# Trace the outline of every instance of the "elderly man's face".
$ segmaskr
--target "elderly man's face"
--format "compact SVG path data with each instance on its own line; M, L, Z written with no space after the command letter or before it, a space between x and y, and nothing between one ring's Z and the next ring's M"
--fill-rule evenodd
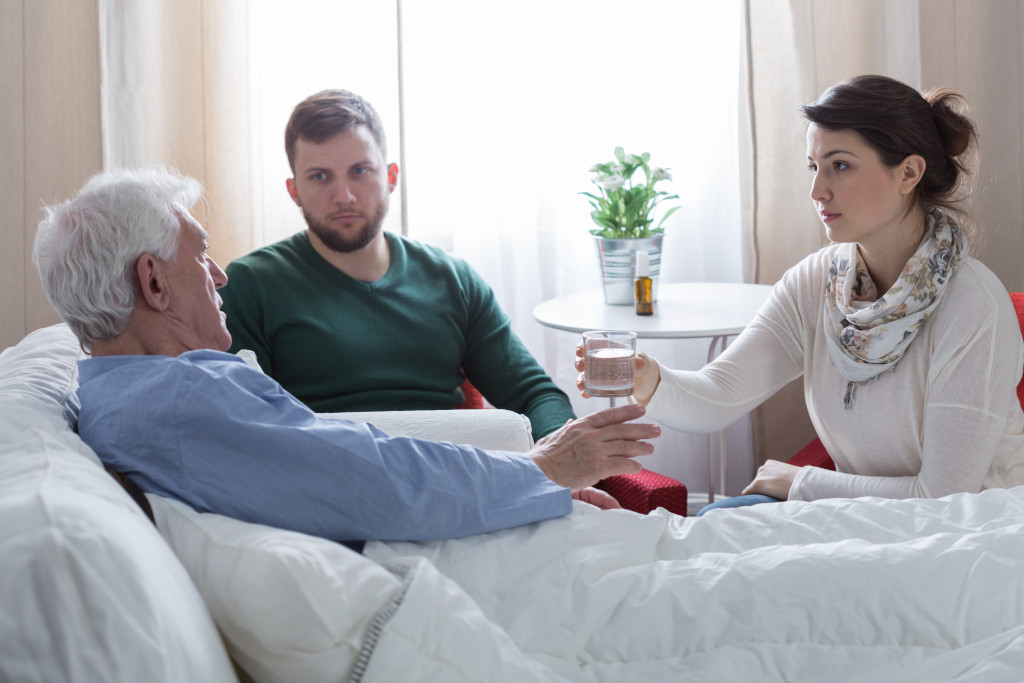
M222 301L216 290L227 284L227 275L206 253L208 235L188 213L182 210L181 223L178 239L178 253L170 263L171 280L169 284L171 292L171 302L168 312L176 325L176 336L184 340L189 349L209 349L225 351L230 347L231 337L225 325L226 315L221 311Z

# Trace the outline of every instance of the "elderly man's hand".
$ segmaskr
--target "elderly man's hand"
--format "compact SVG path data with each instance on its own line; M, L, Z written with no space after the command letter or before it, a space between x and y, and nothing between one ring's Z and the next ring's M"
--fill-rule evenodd
M622 509L622 507L615 498L606 492L593 487L588 487L572 493L572 498L589 504L603 510L618 509Z
M640 404L629 404L600 411L568 423L561 428L539 440L530 454L545 475L560 485L578 491L610 476L641 471L641 465L632 459L637 456L652 454L654 445L640 440L655 438L661 434L660 426L648 423L627 423L644 415L646 409Z

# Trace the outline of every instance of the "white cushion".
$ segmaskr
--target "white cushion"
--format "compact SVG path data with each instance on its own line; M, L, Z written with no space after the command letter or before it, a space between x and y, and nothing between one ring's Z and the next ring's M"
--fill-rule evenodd
M388 434L395 436L406 436L435 441L445 441L472 445L487 450L500 450L522 452L528 451L533 445L531 424L528 417L508 410L491 409L441 410L327 413L325 416L372 424Z
M200 513L177 501L148 495L162 534L184 564L206 602L234 660L256 681L289 683L349 680L374 617L394 599L401 589L401 580L378 564L339 544L307 535L239 521L216 514Z
M237 681L234 671L203 601L182 566L137 505L101 467L95 454L71 431L61 406L75 386L75 362L82 352L66 326L59 325L35 332L0 356L0 588L0 681Z
M370 424L393 436L406 436L428 440L470 444L482 449L524 452L533 447L532 426L528 417L511 411L499 409L382 411L323 413L323 416ZM236 354L253 368L263 372L253 351L241 348Z

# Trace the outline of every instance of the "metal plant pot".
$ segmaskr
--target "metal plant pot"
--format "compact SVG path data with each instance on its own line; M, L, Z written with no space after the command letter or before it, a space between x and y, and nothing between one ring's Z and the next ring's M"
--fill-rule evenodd
M602 273L605 302L609 304L634 304L634 287L636 256L637 251L648 251L653 300L657 302L663 234L659 234L646 238L624 239L610 239L594 235Z

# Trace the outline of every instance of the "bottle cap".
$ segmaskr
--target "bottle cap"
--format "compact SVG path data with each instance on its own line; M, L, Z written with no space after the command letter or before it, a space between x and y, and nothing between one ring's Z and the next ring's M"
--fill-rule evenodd
M650 277L649 256L647 251L637 251L636 256L635 277Z

